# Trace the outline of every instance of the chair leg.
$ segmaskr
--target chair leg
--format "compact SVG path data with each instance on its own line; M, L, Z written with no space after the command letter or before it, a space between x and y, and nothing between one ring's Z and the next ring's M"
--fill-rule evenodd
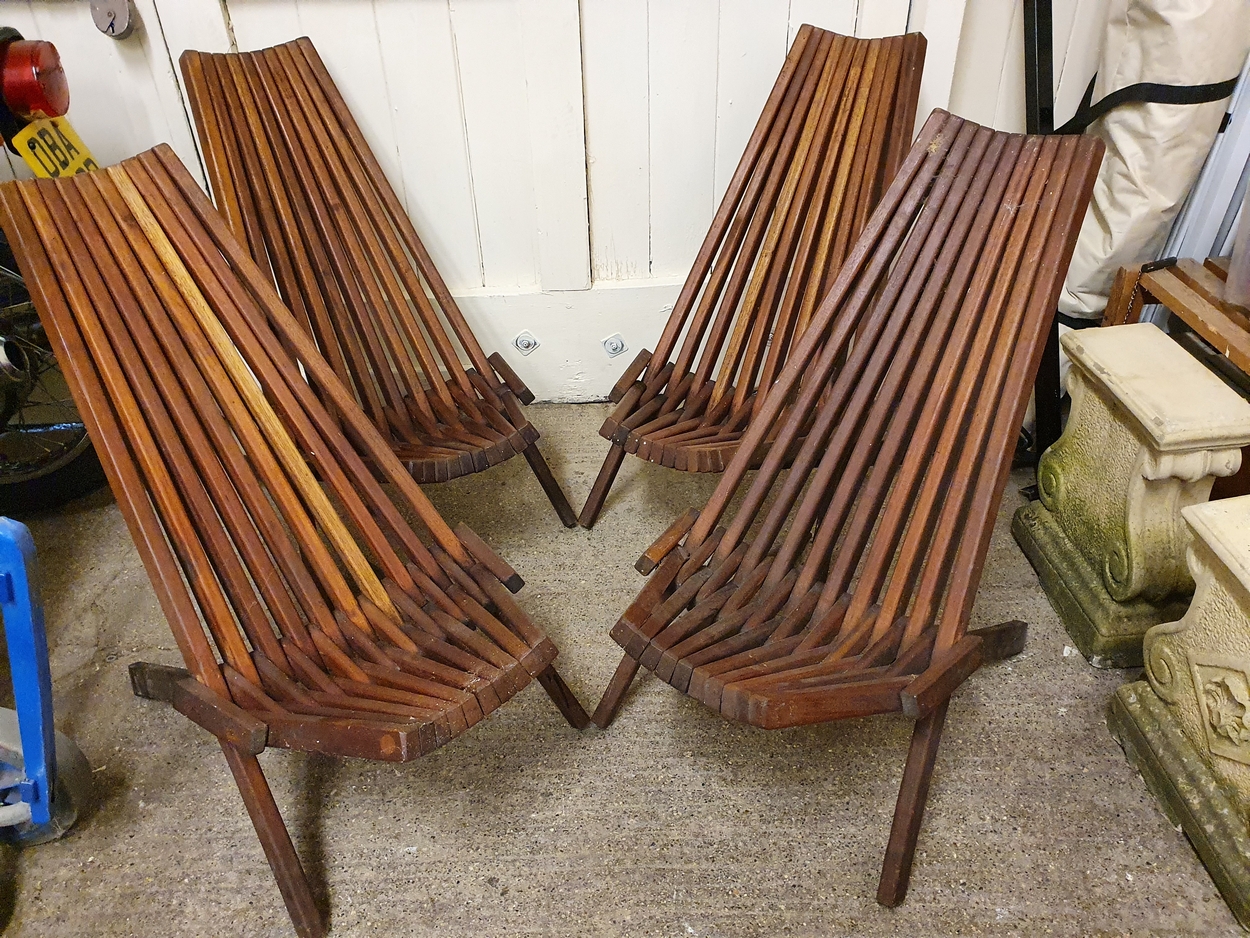
M546 669L538 674L538 680L567 721L575 729L582 730L588 727L590 720L579 700L559 674L553 665L549 665Z
M947 700L916 722L905 767L878 889L877 900L881 905L892 908L902 903L907 892L913 859L937 752L949 704Z
M588 529L592 528L602 508L608 493L623 462L625 454L624 448L617 444L612 444L594 484L591 489L578 521L581 527Z
M535 442L525 448L524 453L526 459L565 528L571 528L577 525L577 517L544 458L538 448Z
M261 768L257 759L223 742L222 749L258 835L297 933L302 938L322 938L326 933L325 921L317 907L305 874Z
M628 689L639 669L639 662L626 653L622 659L602 697L591 720L601 729L606 729L614 719Z

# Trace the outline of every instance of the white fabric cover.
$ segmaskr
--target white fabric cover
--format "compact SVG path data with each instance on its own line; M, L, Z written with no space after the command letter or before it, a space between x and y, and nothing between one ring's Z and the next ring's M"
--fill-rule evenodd
M1226 99L1199 105L1125 104L1093 123L1087 131L1101 136L1107 148L1060 299L1058 309L1073 316L1100 318L1116 272L1121 266L1155 259L1163 248L1170 226L1201 169L1229 103ZM1110 92L1140 82L1193 85L1224 81L1239 75L1250 47L1250 0L1110 0L1107 31L1092 100L1096 103Z

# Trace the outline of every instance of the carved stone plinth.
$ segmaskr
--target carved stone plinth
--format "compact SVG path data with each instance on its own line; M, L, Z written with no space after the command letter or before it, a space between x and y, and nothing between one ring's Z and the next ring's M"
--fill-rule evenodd
M1226 900L1244 926L1250 927L1250 495L1186 508L1182 513L1194 535L1188 554L1188 565L1196 585L1192 602L1182 619L1150 628L1144 641L1147 681L1126 685L1117 691L1109 712L1109 726L1160 801L1171 819L1183 827Z
M1038 474L1040 501L1021 508L1013 520L1013 533L1037 571L1045 591L1079 649L1095 666L1126 667L1141 664L1141 638L1149 627L1181 616L1194 587L1184 561L1191 535L1180 517L1184 507L1206 502L1215 477L1234 474L1240 466L1240 448L1250 441L1250 405L1151 324L1135 324L1069 333L1061 340L1072 364L1066 384L1073 400L1069 421L1061 439L1042 456Z
M1243 927L1250 929L1250 835L1235 792L1220 780L1171 717L1167 705L1154 694L1146 680L1123 685L1112 697L1107 713L1108 727L1172 823L1184 830L1221 894Z

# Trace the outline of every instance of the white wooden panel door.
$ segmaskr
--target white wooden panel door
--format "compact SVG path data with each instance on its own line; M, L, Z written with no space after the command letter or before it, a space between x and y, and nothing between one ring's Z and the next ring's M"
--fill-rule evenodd
M790 0L789 29L787 46L792 42L799 27L804 23L848 35L857 35L856 29L862 0ZM866 0L869 4L875 0Z
M580 40L580 14L577 0L529 0L522 6L521 33L532 159L539 281L544 291L586 290L591 286L589 248L583 91Z
M855 31L856 35L865 38L879 38L898 34L906 30L910 7L910 0L860 0Z
M714 209L713 198L716 121L716 79L718 59L719 0L685 0L679 3L649 2L648 13L651 256L649 273L656 278L684 276L701 242Z
M620 281L650 277L650 143L648 75L648 19L646 3L617 0L581 0L581 15L586 157L589 204L589 231L592 277L597 281Z
M485 281L471 177L450 12L444 0L375 0L374 6L381 59L387 79L386 90L392 112L396 146L400 157L403 194L408 212L443 277L453 291L482 287Z
M717 105L716 120L713 201L719 203L732 177L788 51L791 0L720 0L719 41L716 98Z
M916 131L935 108L949 108L960 44L960 36L963 26L968 0L912 0L908 14L907 30L920 32L926 37L927 45L916 116Z
M925 89L926 106L944 105L963 61L959 29L990 0L135 0L145 29L120 44L95 32L84 4L13 0L2 6L19 29L57 42L65 57L76 102L71 117L103 161L112 161L167 139L198 176L201 170L175 64L184 48L219 51L263 48L307 34L318 48L388 176L484 344L503 350L543 399L601 398L622 366L606 356L600 340L619 331L632 351L653 343L732 174L795 33L804 22L858 36L899 34L911 26L930 32L929 61L944 58L946 74ZM1009 22L983 30L998 57L988 114L998 111ZM510 343L522 329L536 333L543 345L523 359ZM1065 48L1080 41L1071 29L1061 37ZM1107 0L1056 0L1077 7ZM1016 0L993 1L1010 12Z
M539 284L532 151L524 76L524 52L518 39L521 34L521 18L515 0L451 0L451 13L466 134L486 286L512 290L535 289Z

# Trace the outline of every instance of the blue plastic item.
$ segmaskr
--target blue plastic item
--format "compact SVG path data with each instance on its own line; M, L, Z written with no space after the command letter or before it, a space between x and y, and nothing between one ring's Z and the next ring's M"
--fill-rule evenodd
M36 843L60 837L76 819L89 783L90 767L72 740L54 731L50 673L43 613L38 591L35 545L27 526L0 516L0 609L2 613L17 711L0 709L0 828L12 828L19 842Z

